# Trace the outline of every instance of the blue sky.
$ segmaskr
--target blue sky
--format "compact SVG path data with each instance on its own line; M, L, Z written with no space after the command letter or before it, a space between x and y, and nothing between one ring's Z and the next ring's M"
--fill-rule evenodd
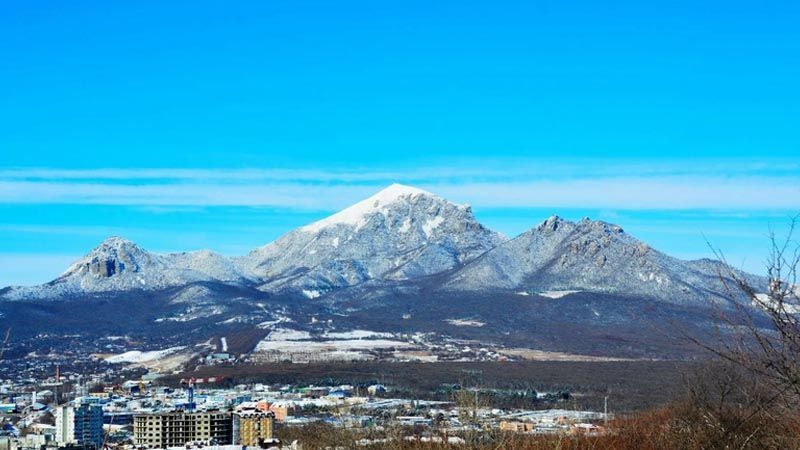
M0 19L0 285L45 282L109 234L124 235L157 252L207 248L236 255L349 204L395 181L420 186L453 200L472 204L480 221L513 237L553 213L572 218L589 217L612 221L663 250L684 258L709 256L705 238L724 250L733 262L756 272L761 268L768 228L782 229L800 209L800 7L797 2L678 2L302 2L79 2L10 1Z

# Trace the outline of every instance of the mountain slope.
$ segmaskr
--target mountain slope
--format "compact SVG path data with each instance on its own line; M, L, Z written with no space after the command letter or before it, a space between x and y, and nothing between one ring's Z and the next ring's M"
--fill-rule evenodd
M627 233L619 226L603 222L586 219L574 223L553 215L538 226L495 248L453 274L444 284L444 289L476 291L507 290L527 294L549 291L566 291L577 290L656 298L673 303L707 303L710 297L723 297L727 294L719 276L727 270L720 262L708 260L685 261L670 257L650 247ZM751 276L753 283L766 286L766 280Z
M148 252L133 242L119 237L111 237L105 240L85 256L74 263L60 276L52 281L43 285L28 287L11 287L3 296L8 299L28 299L68 297L88 293L117 292L135 290L146 290L151 291L203 281L215 281L229 283L241 283L246 281L246 276L227 258L209 251L160 255Z
M205 251L165 254L151 253L132 242L116 237L107 239L50 283L32 287L11 287L0 290L0 319L34 337L44 330L90 336L130 334L173 347L177 336L187 344L207 341L212 336L240 336L242 351L247 353L272 329L280 327L324 333L333 330L369 330L398 333L422 333L444 343L454 339L508 347L629 357L682 357L694 353L666 324L680 324L681 330L704 336L712 330L717 311L709 300L726 296L719 274L730 270L717 260L683 261L656 251L615 225L586 219L574 223L554 216L510 241L478 223L468 206L457 205L425 191L395 184L371 197L325 219L287 233L275 241L236 259ZM767 286L763 278L742 274L755 286ZM4 301L58 299L70 301Z
M370 280L397 281L428 276L461 266L504 241L502 236L484 227L476 221L469 206L454 204L430 193L411 187L394 184L371 197L327 218L288 233L272 243L255 250L238 261L247 271L264 280L263 291L298 290L312 298L336 288L355 285Z

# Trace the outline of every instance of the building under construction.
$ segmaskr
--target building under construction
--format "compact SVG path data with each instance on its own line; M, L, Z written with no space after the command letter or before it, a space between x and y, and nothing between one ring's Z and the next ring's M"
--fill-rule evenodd
M183 447L188 443L205 443L215 445L227 445L233 443L232 417L231 413L215 411L175 411L171 412L142 414L134 416L134 441L135 445L147 448Z

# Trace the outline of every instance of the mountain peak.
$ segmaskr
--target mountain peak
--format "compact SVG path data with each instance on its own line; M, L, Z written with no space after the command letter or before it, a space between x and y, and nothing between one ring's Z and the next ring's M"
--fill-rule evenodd
M559 229L577 230L586 233L620 234L624 234L623 228L618 225L600 220L593 220L588 217L583 218L577 222L573 222L556 215L552 215L535 227L534 230L547 233L554 232Z
M536 230L541 231L548 231L552 232L555 231L565 223L572 223L562 218L557 215L552 215L542 222L536 227Z
M103 240L95 249L108 248L115 248L119 249L126 248L134 248L139 246L132 241L131 241L120 236L112 235Z
M66 276L76 273L88 273L100 277L109 277L127 271L138 271L143 261L150 259L150 255L135 243L119 236L110 236L104 240L88 254L70 266L62 276Z
M433 196L434 194L424 190L408 185L397 183L393 183L380 191L371 198L379 197L386 199L412 195L428 195Z
M363 225L367 216L380 211L388 205L403 201L407 202L414 198L422 196L437 199L443 202L446 201L431 193L421 189L410 186L394 183L385 188L372 196L326 218L308 225L301 228L302 231L309 232L317 232L327 227L340 224L351 225L355 225L358 229Z
M368 198L324 219L288 233L272 243L255 250L242 260L242 266L266 282L260 287L265 290L292 289L302 292L324 293L339 287L352 286L372 280L407 280L439 273L456 268L473 259L505 240L502 236L486 228L476 220L468 206L455 204L424 190L399 184L392 184Z

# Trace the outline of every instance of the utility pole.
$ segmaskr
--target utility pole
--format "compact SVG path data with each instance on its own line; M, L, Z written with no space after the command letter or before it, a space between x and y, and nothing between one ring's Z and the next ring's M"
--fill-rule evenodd
M60 404L59 384L60 382L60 365L56 364L55 378L54 389L54 394L56 405L57 406L61 405Z

